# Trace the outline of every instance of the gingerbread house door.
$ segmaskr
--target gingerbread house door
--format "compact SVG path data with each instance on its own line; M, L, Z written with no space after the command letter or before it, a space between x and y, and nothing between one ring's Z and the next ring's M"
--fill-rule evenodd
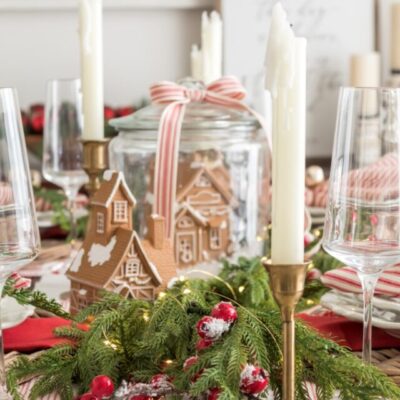
M189 266L197 262L197 255L198 251L197 246L196 236L195 232L179 232L176 234L177 248L176 246L177 254L177 259L180 265L185 265Z

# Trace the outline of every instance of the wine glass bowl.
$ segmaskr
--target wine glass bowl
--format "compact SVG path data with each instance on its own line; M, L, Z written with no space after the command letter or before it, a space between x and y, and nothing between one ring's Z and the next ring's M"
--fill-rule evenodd
M379 275L384 269L400 262L400 176L399 172L400 140L400 90L388 88L342 88L340 94L326 214L323 243L325 250L345 264L356 269L363 287L365 312L364 347L363 352L365 361L370 361L371 343L371 303L374 290ZM386 137L390 137L390 145L387 145ZM371 144L375 146L371 152Z
M71 229L70 236L73 244L76 238L75 203L78 192L81 187L88 182L88 178L83 169L83 145L81 140L83 123L81 83L79 79L74 79L70 80L55 80L48 82L47 89L47 97L45 111L45 117L43 163L43 174L46 180L62 188L65 193L68 200L68 208L70 213Z
M33 260L39 252L40 246L40 239L35 210L35 206L24 136L16 91L10 88L0 88L0 95L0 299L6 279L14 272ZM11 399L5 388L5 377L3 344L0 323L0 400Z

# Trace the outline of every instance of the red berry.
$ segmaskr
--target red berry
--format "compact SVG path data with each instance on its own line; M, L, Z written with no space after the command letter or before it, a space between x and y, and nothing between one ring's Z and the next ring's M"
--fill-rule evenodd
M37 103L31 105L29 111L32 113L36 112L40 112L44 113L45 106L43 105L45 104Z
M97 376L92 380L91 385L91 392L96 396L102 398L111 396L114 392L114 386L113 382L109 377L104 375L99 375L101 376Z
M198 335L202 338L210 341L217 340L221 337L223 333L229 330L229 323L222 319L209 316L205 316L199 320L196 327Z
M130 400L152 400L152 397L145 395L136 395L132 397L131 396Z
M108 106L104 106L104 119L108 121L109 120L115 118L115 113L114 109Z
M196 364L198 360L198 357L196 356L191 356L193 357L189 357L184 363L183 366L183 370L186 371L192 366ZM203 369L202 369L196 373L191 379L192 382L196 382L203 372Z
M221 389L219 388L214 388L210 390L208 395L207 400L218 400L219 396L221 392Z
M38 111L31 114L30 122L33 132L37 133L41 133L43 132L44 124L44 113L40 111Z
M202 339L201 339L197 342L196 346L196 349L199 351L203 350L211 346L212 346L213 342L212 340Z
M376 214L372 214L371 216L370 214L370 220L371 224L375 226L376 225L378 225L379 219L377 215Z
M129 115L134 113L135 112L135 108L133 107L129 107L123 107L116 109L116 115L119 117L121 117Z
M215 318L224 320L225 322L232 323L237 320L238 317L236 308L229 302L220 302L214 307L212 311L211 316Z
M311 270L307 272L307 276L306 277L307 281L314 280L319 280L321 278L322 274L320 270L316 268L312 268Z
M87 393L80 396L80 400L100 400L99 398L91 393Z
M169 376L165 374L158 374L154 376L153 376L150 382L153 388L157 390L158 389L159 389L164 385L170 382L171 381Z
M185 360L184 365L183 363L183 368L185 371L189 369L192 366L197 363L198 359L198 357L196 356L192 356Z
M241 374L240 385L240 389L242 393L249 394L257 394L263 392L267 387L269 383L269 377L267 373L263 368L257 367L253 365L246 365Z
M208 316L205 316L199 320L196 326L196 329L199 336L204 339L204 338L208 338L209 331L209 327L213 320L213 318Z

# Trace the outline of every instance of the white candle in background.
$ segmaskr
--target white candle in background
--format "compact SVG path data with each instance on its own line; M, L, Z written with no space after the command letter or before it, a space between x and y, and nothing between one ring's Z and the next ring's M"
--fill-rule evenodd
M381 58L379 52L368 52L370 53L356 54L352 54L350 62L350 85L356 87L369 87L375 88L380 86L381 76Z
M210 20L208 15L206 11L202 15L202 25L201 23L202 29L201 36L202 46L201 50L202 56L202 68L203 80L207 85L210 81L211 71L211 45L212 47L211 41L212 39L210 33L211 33L210 26Z
M277 3L273 10L266 62L266 88L271 92L272 102L272 131L273 143L272 166L272 264L296 264L304 262L304 199L305 163L306 105L306 40L302 38L296 38L291 28L284 10L281 4Z
M192 47L191 54L191 75L194 79L199 80L203 80L202 63L202 52L197 45L193 45Z
M81 56L81 72L83 99L84 126L83 135L83 140L98 140L104 138L104 107L103 84L103 44L102 21L102 0L80 0L80 34Z
M372 90L361 99L363 103L360 112L358 121L360 132L364 133L357 138L353 151L355 158L360 165L368 165L378 160L381 155L381 141L379 125L380 125L378 98L378 93ZM380 86L381 78L381 59L379 53L374 52L352 55L350 62L350 86L356 87L375 88Z
M207 12L203 12L202 17L201 47L202 71L202 80L207 84L208 84L215 80L219 79L222 75L222 65L223 43L223 38L222 21L218 12L214 11L208 16Z
M219 79L222 75L222 64L223 42L223 38L222 21L220 16L218 12L213 11L210 16L210 22L209 26L210 32L210 56L211 60L210 65L210 75L209 79L212 81Z
M380 54L376 52L369 52L371 53L357 54L352 55L350 61L350 86L369 88L375 88L380 87L381 77L381 61ZM378 100L377 93L371 91L371 93L363 99L364 103L362 109L363 114L362 117L372 117L377 115L378 111Z

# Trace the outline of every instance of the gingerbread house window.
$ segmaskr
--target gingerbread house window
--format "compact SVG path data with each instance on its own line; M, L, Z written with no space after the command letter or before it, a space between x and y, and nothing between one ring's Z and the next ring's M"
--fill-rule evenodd
M196 186L199 187L210 187L211 185L211 183L207 177L203 176L201 176L196 183Z
M183 217L178 223L178 227L181 228L189 228L194 226L194 223L192 219L188 217Z
M220 229L216 228L211 228L210 231L210 248L214 250L220 249L221 247L221 233Z
M126 263L126 267L125 274L127 277L134 277L139 275L140 271L140 262L138 259L134 258L132 259L128 259Z
M97 233L104 233L104 214L100 212L98 212L97 215L96 227Z
M114 201L114 222L127 222L128 218L127 206L127 202L125 201Z
M81 309L86 308L89 304L89 302L86 294L87 293L83 294L79 292L78 291L76 298L77 296L77 305L79 309Z

